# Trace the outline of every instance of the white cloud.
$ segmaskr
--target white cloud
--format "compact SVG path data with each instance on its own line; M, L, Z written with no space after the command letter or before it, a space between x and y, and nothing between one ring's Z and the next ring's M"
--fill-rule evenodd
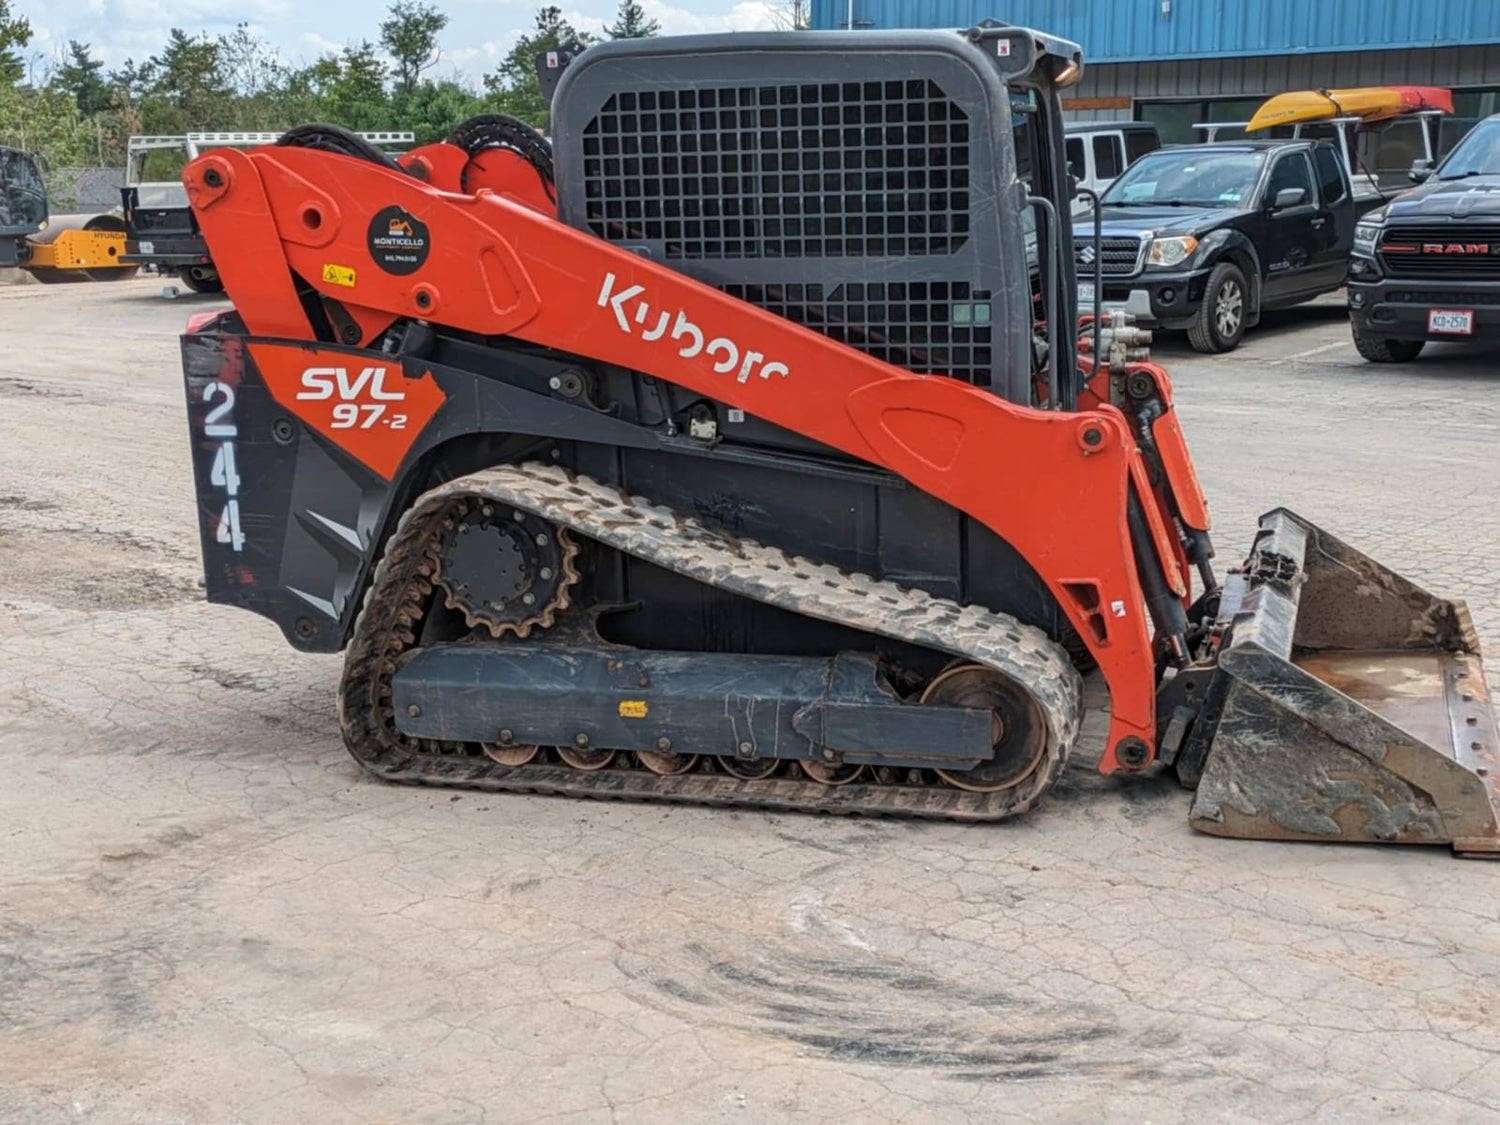
M298 43L303 50L317 57L340 54L347 44L330 39L317 32L305 32L300 37Z
M706 13L672 5L659 0L640 0L649 17L659 20L664 34L692 34L729 31L776 29L784 18L784 6L764 0L739 0L726 13Z
M27 55L44 63L60 56L70 39L91 44L94 55L112 69L131 57L138 62L160 52L174 26L192 35L204 32L214 35L230 32L238 22L247 22L272 42L287 63L302 64L361 40L377 41L385 4L363 0L319 0L314 4L291 0L20 0L19 9L31 22L35 36ZM492 69L533 26L541 0L434 0L451 18L441 38L444 68L455 67L472 79ZM774 28L784 23L787 4L784 0L641 0L649 16L659 21L665 34L691 34ZM599 35L615 18L618 0L561 0L566 18L578 28Z

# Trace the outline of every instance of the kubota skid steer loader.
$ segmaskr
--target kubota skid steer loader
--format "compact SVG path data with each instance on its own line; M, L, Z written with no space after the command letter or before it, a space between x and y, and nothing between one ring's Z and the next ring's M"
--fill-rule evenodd
M310 125L261 150L210 152L185 169L186 188L236 309L194 322L182 343L209 598L269 616L302 651L348 650L339 715L352 754L381 778L498 790L980 820L1022 813L1058 778L1081 727L1080 665L1097 664L1112 701L1101 771L1138 771L1166 761L1196 790L1191 823L1226 836L1439 843L1480 855L1500 848L1493 789L1496 739L1474 632L1461 605L1433 597L1289 512L1264 516L1247 560L1221 588L1210 563L1209 520L1161 367L1132 361L1127 327L1087 325L1081 347L1058 95L1083 64L1074 44L993 23L962 33L775 34L618 41L573 60L556 88L552 149L518 122L484 117L396 163L341 130Z

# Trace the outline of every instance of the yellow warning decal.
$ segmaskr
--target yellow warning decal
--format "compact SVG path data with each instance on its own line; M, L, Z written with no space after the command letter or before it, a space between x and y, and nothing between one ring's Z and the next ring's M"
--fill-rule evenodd
M350 267L332 264L324 264L322 272L322 278L324 282L345 287L354 287L356 283L356 274L354 269Z
M646 701L642 700L622 700L618 706L619 716L623 718L647 718L648 708Z

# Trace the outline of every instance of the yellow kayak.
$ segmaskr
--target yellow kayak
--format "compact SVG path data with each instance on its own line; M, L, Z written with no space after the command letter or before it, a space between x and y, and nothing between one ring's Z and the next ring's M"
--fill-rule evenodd
M1366 121L1377 121L1396 116L1411 109L1408 98L1401 89L1392 87L1360 88L1288 92L1272 97L1260 106L1245 128L1250 131L1307 121L1323 120L1343 116L1358 117Z

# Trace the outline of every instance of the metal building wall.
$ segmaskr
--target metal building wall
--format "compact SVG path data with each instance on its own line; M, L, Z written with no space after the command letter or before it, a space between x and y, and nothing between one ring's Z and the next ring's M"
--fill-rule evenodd
M853 0L854 28L968 27L991 15L1012 24L1031 27L1081 43L1087 60L1094 63L1150 60L1171 57L1277 56L1292 52L1361 51L1500 43L1500 0ZM812 25L820 30L847 27L849 0L811 0Z
M1183 98L1266 97L1289 90L1399 84L1440 86L1454 88L1500 85L1500 44L1478 46L1355 53L1329 53L1219 59L1195 59L1087 65L1080 85L1068 91L1064 104L1070 120L1115 119L1132 117L1132 101Z

